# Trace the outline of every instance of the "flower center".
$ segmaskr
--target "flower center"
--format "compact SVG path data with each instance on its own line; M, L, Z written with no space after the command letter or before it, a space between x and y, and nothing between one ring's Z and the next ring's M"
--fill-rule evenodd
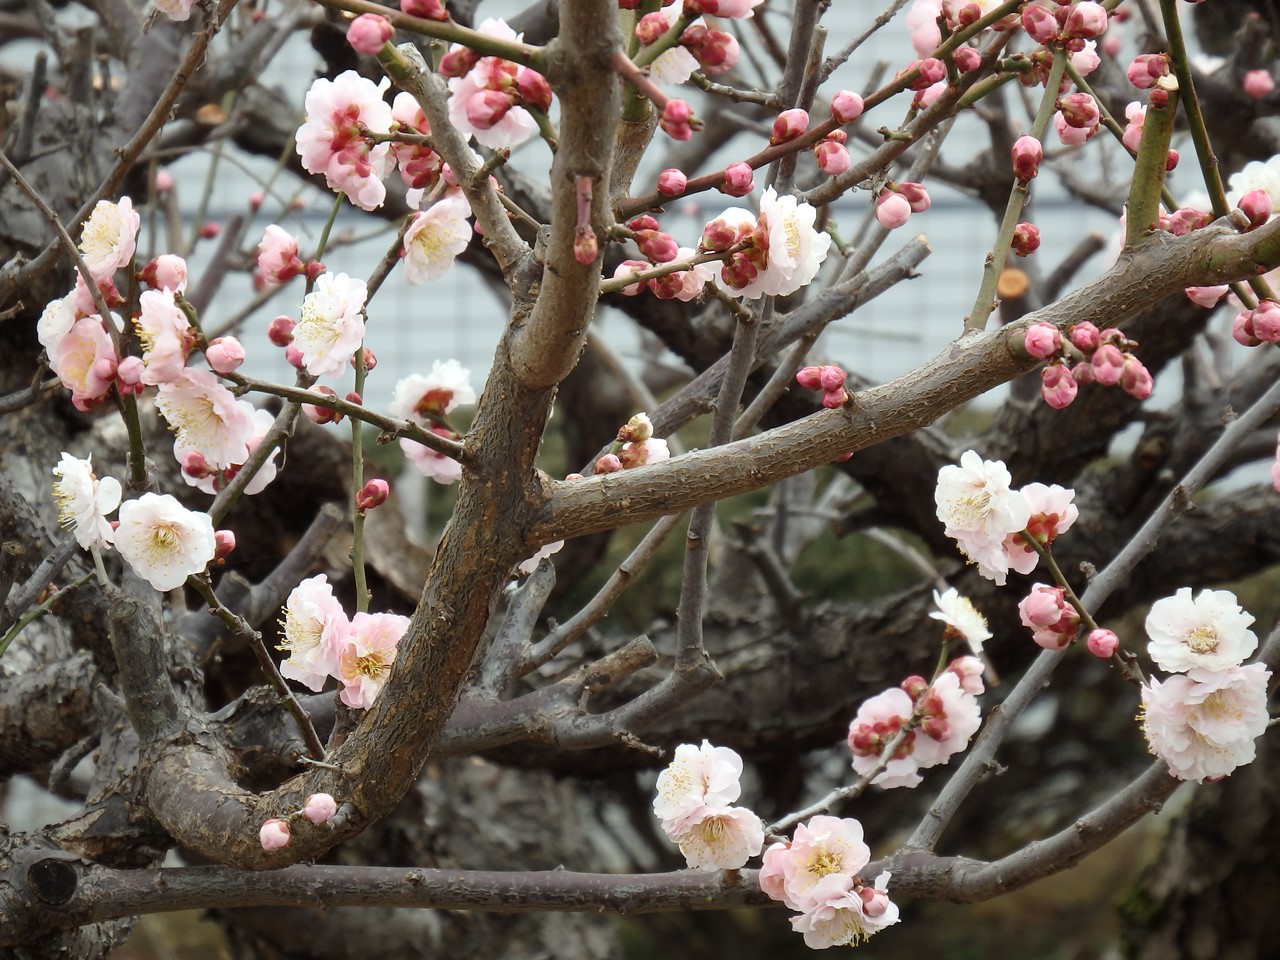
M1199 654L1215 653L1219 644L1219 639L1214 628L1207 626L1200 626L1186 635L1185 642L1192 651Z

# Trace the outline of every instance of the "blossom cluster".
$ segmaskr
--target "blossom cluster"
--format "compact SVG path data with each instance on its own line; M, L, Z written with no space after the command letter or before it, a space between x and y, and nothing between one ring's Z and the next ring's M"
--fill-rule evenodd
M759 877L760 888L771 898L782 902L799 914L791 919L793 929L803 934L806 946L816 949L845 945L856 946L881 930L898 922L900 910L887 896L890 872L883 872L869 884L859 874L870 861L870 849L864 841L862 825L855 819L818 815L797 826L792 840L772 843L765 851Z
M743 208L730 207L704 228L700 249L728 254L721 269L715 276L716 285L730 295L753 299L766 295L783 296L793 293L813 280L830 247L831 237L814 229L817 212L813 207L790 196L780 197L769 187L761 197L758 216Z
M663 832L677 844L691 869L738 869L750 858L759 854L764 842L763 827L758 817L748 809L732 806L741 794L742 759L728 747L714 747L704 739L701 745L683 744L677 747L671 764L659 774L653 806L654 814L661 820Z
M670 451L666 440L654 437L652 423L646 413L642 412L633 416L620 430L615 441L613 451L598 458L594 467L595 474L613 473L625 469L661 462L669 458Z
M393 415L410 421L422 428L448 439L459 439L444 417L459 406L473 404L477 398L470 381L470 371L452 359L444 362L434 361L430 372L426 375L414 374L401 380L396 384L389 410ZM461 463L408 438L401 438L399 442L402 451L420 474L443 484L452 484L461 478Z
M1104 386L1120 385L1123 390L1139 400L1148 399L1154 386L1152 375L1132 351L1139 345L1115 328L1101 331L1092 323L1086 321L1071 326L1065 339L1053 324L1034 323L1027 329L1023 343L1030 356L1050 362L1041 372L1043 400L1055 409L1062 409L1074 402L1080 385L1095 383Z
M1262 663L1241 664L1257 648L1257 637L1249 628L1255 618L1242 609L1231 592L1205 589L1193 597L1191 588L1182 588L1173 596L1155 602L1146 620L1149 656L1158 667L1174 674L1162 681L1153 678L1142 686L1142 726L1152 753L1166 761L1173 777L1200 782L1220 779L1255 758L1255 740L1268 727L1267 690L1270 672Z
M368 709L387 681L399 642L409 626L409 618L397 614L359 612L349 619L335 596L325 574L321 574L303 581L289 594L282 621L283 639L278 648L290 654L280 665L280 674L318 693L332 677L342 686L339 695L343 703L352 708Z
M1051 544L1058 535L1068 530L1078 517L1078 509L1073 505L1074 491L1055 485L1029 484L1018 490L1011 489L1011 474L1001 461L984 461L975 451L965 451L959 464L941 467L935 492L936 515L944 525L946 535L953 538L967 558L977 565L980 574L1003 586L1009 570L1028 575L1037 565L1038 553L1025 538L1028 533L1042 546Z

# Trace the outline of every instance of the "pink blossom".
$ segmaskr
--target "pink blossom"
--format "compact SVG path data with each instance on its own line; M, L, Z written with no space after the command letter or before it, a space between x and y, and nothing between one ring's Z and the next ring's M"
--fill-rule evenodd
M337 676L339 649L344 645L350 625L340 603L334 597L326 575L320 574L303 581L291 592L285 606L285 616L282 622L283 639L278 649L290 654L280 665L280 675L298 682L318 693L329 678Z
M1107 11L1101 4L1090 0L1080 0L1070 8L1063 26L1062 36L1066 39L1079 38L1094 39L1106 31L1108 23Z
M856 946L899 919L899 908L888 899L886 891L890 873L884 872L876 879L874 887L867 887L842 874L827 875L814 889L809 908L791 919L792 929L803 934L806 946L816 950L835 946Z
M451 122L466 134L474 136L478 143L491 149L510 148L524 142L537 131L537 122L525 108L515 104L519 70L518 65L497 57L482 57L463 75L450 78L448 109ZM478 25L477 31L484 35L511 41L520 41L524 36L511 29L502 19L488 18ZM505 99L505 106L494 102L494 93Z
M915 709L912 698L900 688L891 688L863 702L850 726L847 741L853 756L853 769L861 776L865 776L878 766L882 752L907 723ZM882 771L872 782L887 789L902 786L913 788L921 782L916 761L912 754L914 732L893 753Z
M948 88L947 80L941 80L917 92L913 100L913 108L920 110L925 109L932 105Z
M864 109L863 99L856 93L846 90L841 90L833 98L831 102L831 109L832 117L840 124L847 124L857 119L862 113Z
M740 45L733 35L718 30L708 29L699 21L686 29L681 38L681 43L695 58L701 66L704 73L711 75L727 72L736 65L740 57Z
M651 264L640 260L628 259L621 262L613 274L613 280L627 278L650 268ZM639 294L644 286L644 281L626 284L619 292L626 296L635 296Z
M264 822L259 833L260 843L264 851L270 853L281 849L289 844L291 837L290 828L288 822L274 817Z
M1053 626L1060 621L1068 606L1062 588L1039 583L1032 587L1030 592L1018 605L1019 614L1023 625L1034 630Z
M1271 198L1267 190L1255 189L1246 193L1237 201L1236 205L1245 215L1249 221L1248 229L1252 230L1266 223L1272 215L1273 207Z
M1162 682L1153 679L1141 688L1143 731L1152 752L1168 764L1170 774L1179 779L1200 782L1219 779L1255 759L1255 740L1268 726L1267 689L1270 672L1263 664L1254 663L1215 671L1195 669L1185 676L1175 675Z
M1031 325L1027 330L1024 340L1025 349L1032 357L1042 360L1047 360L1057 355L1062 350L1062 336L1057 327L1051 324L1039 322Z
M774 866L782 874L781 899L793 910L806 910L818 901L817 888L826 877L842 876L851 882L870 860L870 850L865 842L862 825L857 819L818 815L796 827L793 842L782 852L773 854Z
M376 14L364 13L354 18L348 26L346 38L351 47L358 53L375 57L382 48L394 35L395 29L387 19Z
M911 214L911 208L909 202L898 193L885 190L876 201L875 214L877 220L884 229L892 230L902 226L907 222Z
M1079 512L1073 502L1074 490L1054 484L1030 483L1018 491L1031 507L1026 530L1041 545L1051 545L1060 534L1066 532L1078 518ZM1004 544L1010 567L1021 574L1030 574L1035 568L1040 557L1027 542L1023 533L1014 533L1006 537Z
M673 197L684 193L687 186L687 176L677 168L670 168L661 172L658 178L657 186L658 192L664 196Z
M135 574L149 583L159 592L180 587L190 575L201 573L215 556L216 544L212 521L207 514L194 512L184 507L171 495L159 495L147 492L137 499L124 501L119 508L119 523L115 532L115 547Z
M399 442L401 450L419 473L444 485L448 485L458 481L462 474L462 467L458 461L424 446L416 441L403 437ZM430 431L450 439L458 439L457 434L445 427L432 427Z
M1272 343L1280 342L1280 304L1273 300L1262 300L1252 312L1251 321L1253 334L1260 340Z
M1255 100L1260 100L1267 96L1275 87L1275 82L1269 70L1262 69L1256 69L1245 72L1241 82L1242 89L1246 95Z
M677 299L687 303L700 296L707 283L713 281L714 273L706 264L697 264L688 270L680 271L647 281L651 290L659 299ZM678 247L672 260L685 260L693 257L696 253L692 248Z
M672 761L658 776L652 812L662 821L663 830L673 839L678 839L702 814L705 808L725 808L738 799L741 789L739 781L743 767L740 756L730 748L712 746L705 738L699 746L683 744L676 747Z
M343 687L339 694L341 702L354 709L366 709L370 707L388 679L396 654L397 646L410 624L409 617L385 613L356 613L351 622L351 629L340 646L338 658L338 678Z
M1087 128L1070 125L1060 111L1054 114L1053 122L1061 143L1068 146L1075 146L1082 145L1090 139L1096 131L1097 127Z
M324 174L329 189L344 193L350 201L365 210L377 209L386 198L382 180L390 170L391 161L388 144L370 145L361 128L377 133L388 133L392 121L390 107L383 101L378 86L349 69L332 80L317 78L306 95L305 104L307 119L296 133L296 149L304 169L313 174Z
M785 885L785 868L790 859L790 841L778 841L766 848L762 858L762 865L757 878L762 891L776 902L786 900Z
M1058 35L1059 25L1057 20L1047 7L1035 2L1029 2L1023 8L1021 14L1022 25L1028 36L1038 44L1047 45L1057 39Z
M965 689L957 672L944 670L930 686L919 705L921 716L919 728L915 731L913 757L919 769L924 769L945 763L955 754L962 751L981 724L980 708L974 696Z
M1224 590L1203 590L1193 598L1191 588L1183 587L1172 597L1161 599L1153 605L1145 624L1150 640L1148 651L1152 659L1161 669L1180 672L1194 670L1218 671L1237 666L1257 648L1257 637L1249 628L1255 618L1240 607L1234 594Z
M316 825L321 825L333 819L337 812L337 804L333 797L326 793L317 793L308 797L304 803L303 812L307 820Z
M136 236L140 226L140 216L133 210L130 197L125 196L117 203L100 199L83 226L79 247L87 268L95 281L109 280L117 269L128 265L136 250Z
M214 371L220 374L227 374L232 372L240 366L245 360L244 348L237 338L228 336L217 338L210 342L205 351L206 360Z
M1074 378L1070 369L1064 361L1047 365L1041 372L1041 389L1043 400L1054 409L1063 409L1073 402L1078 392L1078 383Z
M415 214L412 223L404 238L405 281L411 286L440 278L468 246L473 232L467 219L471 214L470 204L460 195L451 194L437 201L425 212Z
M700 870L721 869L738 869L745 865L749 858L760 853L764 841L763 826L758 816L745 808L703 806L676 840L689 868Z
M1099 67L1101 62L1096 50L1097 43L1093 40L1085 40L1081 49L1071 54L1069 60L1072 67L1082 76L1087 76Z
M437 360L433 362L431 371L427 375L413 374L397 382L389 410L395 416L412 421L425 428L441 417L464 405L474 404L477 396L471 384L469 369L462 367L458 360L450 359L443 362Z
M918 56L924 57L941 44L941 36L937 21L942 11L942 0L916 0L905 18L905 25L911 35L911 43Z
M72 401L78 410L89 410L105 399L114 378L117 359L112 342L100 319L95 315L76 319L66 334L55 340L52 347L47 348L51 368L64 386L72 391Z
M185 451L197 450L218 468L244 462L248 454L248 443L253 433L254 408L246 401L238 399L207 370L185 368L176 379L160 384L156 400L157 408L176 435L175 446Z
M263 238L258 245L257 266L256 276L266 285L279 285L304 271L304 265L298 255L299 251L298 239L275 224L271 224L265 229Z
M566 541L558 540L542 546L530 557L518 564L517 569L521 576L529 576L537 569L541 561L554 555L562 550ZM565 478L570 479L574 474ZM577 474L578 479L582 477Z
M664 439L651 437L641 443L624 443L618 452L618 456L624 469L629 469L637 466L658 463L668 459L670 455L668 444Z
M1205 308L1213 308L1229 291L1229 285L1219 285L1200 287L1188 287L1183 291L1191 301Z
M1159 79L1169 73L1169 60L1167 55L1163 53L1157 54L1141 54L1135 57L1127 69L1127 75L1130 82L1139 89L1150 89L1154 87Z
M1087 638L1086 645L1091 654L1101 659L1105 660L1114 655L1119 645L1119 639L1115 633L1109 630L1099 628L1091 631Z
M785 296L812 282L831 245L831 237L814 229L817 211L807 203L800 202L793 196L778 197L770 187L761 197L759 216L750 232L751 249L732 258L716 277L717 284L733 295L754 298L764 295ZM753 222L749 211L728 210L704 232L704 245L716 222L725 225L725 239L735 235L733 223L741 230Z
M1126 117L1128 122L1123 133L1122 142L1131 152L1136 153L1139 146L1144 128L1146 115L1146 107L1135 100L1126 106Z
M171 382L181 374L195 338L195 333L186 315L177 305L173 291L166 289L160 290L146 290L140 296L140 310L135 325L143 350L142 358L146 368L141 381L149 385Z
M961 689L975 697L984 693L985 687L982 678L985 668L982 660L975 656L961 656L951 661L946 668L957 676Z

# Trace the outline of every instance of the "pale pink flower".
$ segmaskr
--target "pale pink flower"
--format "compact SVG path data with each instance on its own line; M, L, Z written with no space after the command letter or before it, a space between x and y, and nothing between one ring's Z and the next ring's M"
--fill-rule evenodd
M846 877L850 882L870 860L870 850L865 842L862 825L857 819L818 815L797 826L789 849L784 857L779 857L783 880L784 901L791 909L803 911L817 902L815 895L821 882L827 877L835 875Z
M537 123L526 109L515 104L518 65L497 57L483 57L464 76L451 78L448 82L450 92L448 107L450 121L464 133L475 137L478 143L491 149L510 148L524 142L537 131ZM483 35L519 42L524 36L511 29L502 19L488 18L475 28ZM510 105L499 111L494 111L488 102L494 93L503 96ZM479 119L484 125L476 125Z
M847 741L853 755L852 766L859 776L866 776L877 766L884 748L908 722L914 710L912 698L902 689L893 687L863 702L850 726ZM902 786L913 788L921 782L916 761L911 753L913 733L891 755L884 770L871 782L886 789Z
M431 449L409 438L401 438L399 442L401 450L419 473L444 485L449 485L461 479L463 467L459 461ZM456 434L444 427L433 427L432 432L451 438L456 438Z
M220 468L244 462L248 454L248 443L253 434L254 409L250 403L237 398L207 370L187 368L177 378L159 386L156 401L157 408L176 435L175 450L180 460L186 451L197 450L212 464Z
M299 240L276 224L270 224L265 229L263 237L258 246L256 275L265 285L279 285L304 271L304 265L299 256Z
M350 630L350 624L341 605L334 597L326 576L321 574L302 581L290 594L286 602L284 618L281 622L284 637L277 649L289 652L289 657L280 663L280 672L283 677L297 681L317 693L323 688L328 678L338 676L338 656Z
M762 865L757 878L762 891L775 901L786 901L785 881L785 870L790 858L791 843L787 841L777 841L766 848L762 858Z
M313 291L304 298L300 319L293 332L293 344L301 353L304 366L312 376L339 375L363 339L365 328L362 313L367 296L367 289L363 280L353 279L344 273L334 274L326 273L319 276Z
M1031 515L1031 506L1024 496L1010 489L1011 477L1003 462L983 460L971 449L963 454L959 466L947 465L940 470L935 496L938 518L944 525L946 534L956 540L961 551L977 565L980 573L1000 585L1005 583L1009 561L1004 546L1006 535L1024 530Z
M186 262L182 257L172 254L161 254L148 263L142 272L142 280L155 289L168 289L175 292L185 291L188 279L188 270Z
M323 174L330 189L344 193L355 204L366 210L377 209L386 197L382 180L390 171L391 162L388 144L370 146L360 128L379 133L388 133L392 120L390 106L383 101L379 87L352 70L346 70L332 80L318 77L305 96L306 120L296 133L296 149L304 169L313 174Z
M181 586L189 576L203 572L215 555L216 543L212 521L207 514L188 510L174 496L145 493L140 498L125 501L119 508L119 524L115 532L115 547L136 575L150 583L156 590L167 591Z
M956 753L963 751L981 723L980 708L975 697L965 689L957 672L944 670L931 685L922 702L920 726L914 731L913 758L920 770L946 763Z
M724 808L736 801L741 791L739 780L743 766L738 754L728 747L713 747L705 738L699 746L684 744L677 746L672 762L658 776L653 807L654 814L662 820L663 829L671 839L678 839L706 808Z
M717 807L703 806L699 814L676 839L690 869L738 869L745 865L749 858L758 854L763 846L764 837L762 824L758 816L749 810L736 807Z
M316 825L321 825L333 819L337 812L337 804L333 797L326 793L317 793L308 797L304 803L303 814L310 822Z
M618 454L624 468L628 468L661 462L670 458L670 452L667 442L663 439L651 437L644 441L635 443L629 442L623 444Z
M1058 535L1069 530L1079 516L1079 509L1073 504L1074 490L1055 484L1030 483L1018 491L1028 503L1030 512L1026 528L1042 545L1052 544ZM1024 575L1031 573L1037 565L1039 556L1019 532L1006 537L1004 543L1010 568Z
M260 829L259 837L262 848L268 853L274 852L287 846L291 838L290 828L288 822L277 818L266 820Z
M79 247L91 276L98 282L110 279L118 268L128 265L135 252L137 232L140 226L140 216L134 211L129 197L122 197L117 204L103 199L98 202L83 227Z
M1190 300L1200 306L1207 308L1213 308L1229 291L1230 287L1226 284L1201 287L1188 287L1183 291Z
M466 199L459 194L450 194L437 201L425 212L414 214L412 225L404 237L404 264L406 281L411 286L439 278L468 246L472 233L468 218L472 212Z
M351 629L340 649L338 663L338 678L344 686L339 695L343 703L355 709L368 709L388 680L398 643L409 627L410 619L404 616L385 613L358 613L351 619Z
M912 45L918 55L924 58L941 44L941 36L937 21L942 9L942 0L915 0L904 21L906 28L910 31Z
M816 210L807 203L798 202L794 196L779 197L770 187L761 197L759 215L750 234L752 246L745 254L753 269L748 283L731 282L726 269L715 275L716 284L732 295L753 299L765 295L784 296L794 292L812 281L830 249L830 235L815 230ZM729 225L745 225L750 218L735 208L724 212L719 219Z
M791 919L792 929L803 934L806 946L816 950L835 946L856 946L886 927L899 921L899 908L887 898L887 884L891 874L884 872L876 879L874 887L861 886L842 874L834 874L824 878L814 889L812 907Z
M1177 673L1192 670L1223 670L1240 664L1257 648L1257 637L1249 628L1256 618L1240 607L1234 594L1224 590L1203 590L1193 598L1191 588L1183 587L1172 597L1162 599L1154 603L1145 624L1150 640L1148 651L1153 661L1163 670Z
M985 692L985 686L982 679L985 668L983 662L975 656L962 656L954 659L947 665L947 670L955 674L959 680L961 688L975 697Z
M195 337L195 333L185 313L178 307L173 290L145 290L140 296L140 312L134 323L143 349L142 358L145 365L141 383L152 385L170 382L177 378L182 372Z
M948 633L953 633L965 641L975 653L981 653L984 642L992 637L986 618L977 610L969 599L959 594L956 589L951 588L940 594L936 589L932 594L937 610L928 614L931 618L942 621L948 627Z
M1146 116L1146 107L1137 101L1132 101L1126 107L1125 114L1128 121L1123 133L1122 142L1130 151L1136 153L1139 146L1144 128Z
M649 76L654 83L662 87L673 86L687 81L692 73L700 69L701 63L690 49L681 43L677 43L661 53L649 66ZM666 30L670 28L683 13L683 7L679 4L672 4L662 8L655 13L666 22ZM705 21L701 16L689 22L687 29L696 26L705 28Z
M181 463L187 464L192 456L197 457L205 468L204 472L192 473L185 469L181 473L184 482L201 490L210 495L214 495L232 478L239 472L245 460L255 451L273 425L275 419L267 410L253 408L246 400L241 402L251 411L249 434L246 444L246 454L242 460L225 463L210 460L204 451L175 440L174 450L175 458ZM255 495L267 487L276 478L280 451L278 446L242 490L245 495Z
M1170 774L1179 779L1200 782L1222 778L1255 758L1255 741L1268 727L1267 684L1271 674L1263 664L1253 663L1217 671L1194 669L1187 675L1174 675L1163 682L1153 679L1142 687L1142 724L1151 752L1167 762Z
M1100 64L1100 57L1096 53L1096 40L1085 40L1082 50L1072 53L1069 57L1069 62L1081 76L1085 76L1093 72Z
M58 509L59 523L64 527L71 527L78 543L85 549L100 545L110 545L114 538L113 528L105 516L115 511L120 504L122 491L120 483L112 477L97 478L92 471L90 457L82 460L64 452L52 472L57 479L53 485L53 497Z
M458 407L475 403L477 395L471 385L469 369L462 367L456 359L433 361L431 372L426 375L413 374L397 382L389 409L393 416L413 421L423 428L429 427L435 418L449 413Z
M72 391L72 403L80 410L90 409L105 398L111 387L115 374L117 359L113 344L99 317L93 315L78 319L64 335L54 340L52 346L47 348L50 366L63 385ZM113 320L120 319L113 314Z

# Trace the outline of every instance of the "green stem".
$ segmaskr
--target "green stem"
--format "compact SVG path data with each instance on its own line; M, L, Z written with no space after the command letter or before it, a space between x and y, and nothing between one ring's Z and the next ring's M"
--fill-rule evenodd
M335 198L330 214L322 230L313 259L318 261L322 259L330 238L331 232L346 195L338 194ZM306 288L307 293L311 292L313 281L308 280Z
M364 485L363 460L363 423L353 418L351 422L352 440L353 541L351 555L355 585L356 612L367 612L370 598L367 586L363 549L363 534L365 514L355 501L358 494ZM364 357L363 340L355 354L355 392L362 397L367 373Z
M1173 129L1179 91L1169 89L1168 78L1164 77L1153 91L1149 101L1127 202L1125 250L1133 248L1157 227L1160 201L1167 170L1168 151Z
M994 307L998 280L1007 260L1014 232L1022 213L1028 190L1028 184L1015 178L995 243L985 263L982 281L972 311L965 323L965 331L983 331ZM1065 69L1067 56L1064 48L1054 50L1054 57L1041 101L1029 135L1042 142L1054 112L1060 84Z

